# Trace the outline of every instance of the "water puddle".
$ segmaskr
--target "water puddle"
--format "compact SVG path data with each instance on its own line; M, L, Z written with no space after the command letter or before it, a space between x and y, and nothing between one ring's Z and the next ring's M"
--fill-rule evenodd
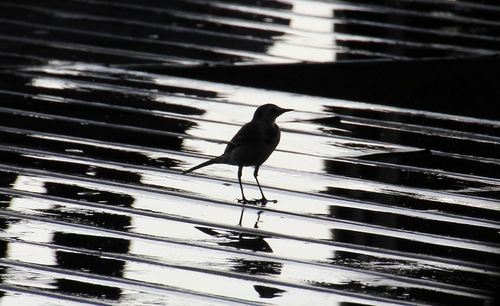
M103 305L251 305L375 305L483 305L491 303L499 280L500 180L500 122L490 115L487 120L437 107L426 111L408 108L412 101L396 101L390 106L241 86L172 75L163 68L299 63L490 55L499 51L498 8L492 4L463 2L389 1L375 4L367 1L262 1L254 3L239 0L211 1L192 0L152 1L139 5L134 1L72 0L67 2L18 0L0 3L0 158L0 304ZM214 165L183 176L181 171L222 153L228 141L251 116L257 106L270 102L294 110L276 120L282 131L280 145L259 172L265 195L278 203L240 205L237 200L241 195L234 166ZM243 170L244 193L251 199L261 196L250 169Z

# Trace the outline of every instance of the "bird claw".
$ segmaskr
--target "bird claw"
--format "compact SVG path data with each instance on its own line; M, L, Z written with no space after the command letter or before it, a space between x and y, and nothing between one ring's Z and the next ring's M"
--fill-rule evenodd
M250 204L254 205L260 203L260 201L256 199L246 200L248 199L237 199L238 203L246 204Z
M265 198L261 198L263 199L253 199L254 203L256 204L260 204L262 206L266 206L267 203L277 203L277 200L269 200Z
M238 203L247 204L252 202L244 198L242 199L237 199L237 200Z
M245 198L241 199L237 199L238 203L246 204L250 204L255 205L259 204L262 206L266 206L267 203L276 203L279 201L275 200L269 200L265 198L259 199L254 199L248 200Z
M255 199L248 200L246 199L237 199L238 203L247 204L255 205L259 203L259 201Z

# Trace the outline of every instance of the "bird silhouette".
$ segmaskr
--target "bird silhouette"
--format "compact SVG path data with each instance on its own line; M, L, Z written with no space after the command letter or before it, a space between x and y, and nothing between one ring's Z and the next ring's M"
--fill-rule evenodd
M264 205L268 202L278 202L275 200L269 200L265 197L258 179L258 172L260 167L268 158L277 146L280 140L280 130L275 122L276 118L286 112L291 111L291 109L287 109L281 108L273 104L264 104L257 108L251 121L242 126L241 128L229 142L223 154L184 171L183 174L185 174L203 167L214 164L226 164L238 166L238 179L242 196L242 200L238 199L238 202L243 203L257 202ZM254 166L255 168L253 174L261 193L262 199L255 201L248 201L245 197L241 180L243 167Z

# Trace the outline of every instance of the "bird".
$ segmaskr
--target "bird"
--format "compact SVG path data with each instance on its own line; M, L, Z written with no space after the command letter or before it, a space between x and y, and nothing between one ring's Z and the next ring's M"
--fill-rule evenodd
M252 120L244 125L239 130L227 145L223 154L202 163L184 171L183 175L203 167L214 164L226 164L239 166L237 174L242 198L237 201L242 204L257 202L265 206L269 202L278 202L275 200L268 200L264 194L258 178L258 173L261 165L265 162L275 149L279 143L281 134L280 129L275 122L276 118L292 109L283 108L271 103L259 106L254 113ZM259 188L262 197L260 200L250 201L245 198L241 179L243 167L255 166L253 174Z

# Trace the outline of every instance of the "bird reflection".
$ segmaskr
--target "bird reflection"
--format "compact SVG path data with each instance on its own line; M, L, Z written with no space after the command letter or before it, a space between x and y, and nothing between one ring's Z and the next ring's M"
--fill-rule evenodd
M257 218L254 224L254 228L259 228L259 224L261 221L260 222L261 214L264 212L261 210L257 212L258 217ZM240 216L238 224L240 227L242 224L243 218L245 210L245 206L243 205L242 207Z
M254 289L258 292L260 298L273 298L281 296L282 293L287 292L284 290L272 287L259 285L254 285Z
M215 242L221 246L226 246L238 249L249 250L255 252L261 252L272 253L273 251L269 244L265 240L266 236L248 234L234 231L230 231L218 230L210 228L197 226L195 228L208 235L216 238L220 242Z

